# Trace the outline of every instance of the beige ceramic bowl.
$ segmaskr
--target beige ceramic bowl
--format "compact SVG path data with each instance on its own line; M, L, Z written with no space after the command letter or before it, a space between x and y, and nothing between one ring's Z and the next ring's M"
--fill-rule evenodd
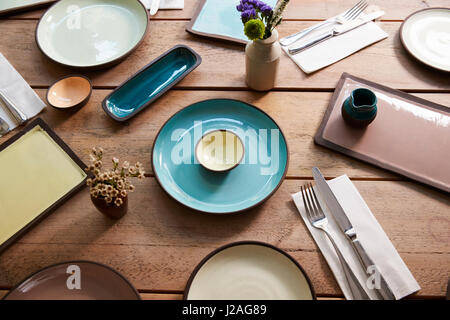
M206 169L216 172L224 172L232 169L239 165L244 156L244 145L241 139L237 135L230 131L226 130L214 130L204 135L197 144L195 151L195 155L198 162Z
M47 93L47 100L48 104L55 108L59 109L63 109L78 108L84 106L88 101L91 95L92 91L92 85L91 81L87 78L81 75L71 75L58 80L54 83L49 89Z

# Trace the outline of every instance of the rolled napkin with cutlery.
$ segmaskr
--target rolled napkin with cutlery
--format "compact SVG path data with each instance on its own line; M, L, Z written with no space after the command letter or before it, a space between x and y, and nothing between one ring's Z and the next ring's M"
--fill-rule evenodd
M335 212L331 212L326 203L325 196L320 192L318 186L314 187L315 193L328 221L328 230L348 265L370 298L375 300L381 298L376 290L368 289L373 285L373 281L377 276L377 271L385 281L393 297L398 300L419 290L420 287L382 228L349 178L345 175L329 181L327 183L339 204L341 206L357 235L358 241L372 261L375 268L370 270L364 270L361 266L361 261L349 240L340 228L335 217ZM324 232L313 227L308 220L301 192L291 195L303 220L327 262L337 281L345 297L351 299L351 290L348 286L346 278L336 253Z
M29 85L4 56L0 52L0 118L9 126L9 130L12 130L29 119L30 119L42 111L46 105Z
M387 38L388 34L384 31L375 23L371 21L377 19L383 15L384 11L376 11L368 14L362 13L356 19L343 24L330 23L309 33L297 41L289 45L282 47L286 54L306 73L311 73L316 71L341 60L354 53L372 44ZM289 36L280 40L280 44L284 42ZM338 17L333 17L328 20L334 20ZM306 45L307 48L301 48ZM333 35L333 28L335 31Z
M169 9L184 9L184 0L159 0L159 6L158 4L159 9L164 9L162 10ZM151 9L151 7L153 0L140 0L145 6L147 9Z

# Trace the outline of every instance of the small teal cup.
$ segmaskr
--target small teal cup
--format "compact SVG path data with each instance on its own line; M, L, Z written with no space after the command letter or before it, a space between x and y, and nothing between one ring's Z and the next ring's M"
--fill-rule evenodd
M342 115L344 119L348 124L352 126L361 128L369 125L375 118L377 114L377 98L374 92L368 89L364 88L358 88L353 91L350 95L344 102L342 106Z

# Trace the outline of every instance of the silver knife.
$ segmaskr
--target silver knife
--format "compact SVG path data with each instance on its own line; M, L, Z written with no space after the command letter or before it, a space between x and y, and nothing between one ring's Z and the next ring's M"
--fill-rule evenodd
M150 15L152 15L152 16L156 14L159 8L159 6L160 0L152 0L150 11Z
M352 245L359 259L362 266L366 272L375 265L359 241L356 232L340 204L318 168L314 167L312 170L313 175L316 185L326 204L336 221L342 231L346 236ZM378 295L385 300L395 300L395 297L381 274L379 274L380 278L380 284L379 288L375 288Z
M367 14L366 16L361 19L357 19L335 27L329 31L319 35L311 39L299 46L293 47L288 49L290 54L295 54L333 37L343 34L352 30L368 23L373 20L378 18L384 15L384 11L380 11L382 10Z
M12 102L10 98L0 91L0 98L4 103L7 108L13 116L18 123L20 125L24 124L28 119L28 117Z

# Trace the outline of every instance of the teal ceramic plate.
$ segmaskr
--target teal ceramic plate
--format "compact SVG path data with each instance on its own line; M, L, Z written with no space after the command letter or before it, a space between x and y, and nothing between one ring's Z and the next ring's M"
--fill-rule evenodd
M241 101L226 99L213 99L195 103L183 109L170 118L161 129L156 138L153 146L152 159L153 170L158 181L164 190L177 201L188 207L203 212L221 214L238 212L248 209L261 203L272 195L280 185L287 171L288 165L288 149L286 140L280 128L266 113L251 105ZM213 172L206 169L197 162L195 155L195 146L203 135L214 130L227 130L236 134L244 144L245 154L240 164L228 172Z
M232 1L216 0L201 0L193 19L191 21L187 27L187 31L197 35L224 40L246 44L248 40L244 33L244 28L240 18L240 12L237 11L236 7L239 3L239 0ZM263 1L273 7L277 1L275 0L268 0Z
M36 31L36 39L38 46L45 56L56 62L66 66L81 68L95 68L106 67L119 62L131 53L142 42L148 26L148 12L141 2L137 0L86 0L82 1L72 0L61 0L48 9L39 21Z
M177 45L160 56L139 71L116 89L103 100L102 105L105 112L114 119L118 121L124 121L132 117L144 109L152 103L168 90L180 81L201 63L201 57L192 49L184 45Z

